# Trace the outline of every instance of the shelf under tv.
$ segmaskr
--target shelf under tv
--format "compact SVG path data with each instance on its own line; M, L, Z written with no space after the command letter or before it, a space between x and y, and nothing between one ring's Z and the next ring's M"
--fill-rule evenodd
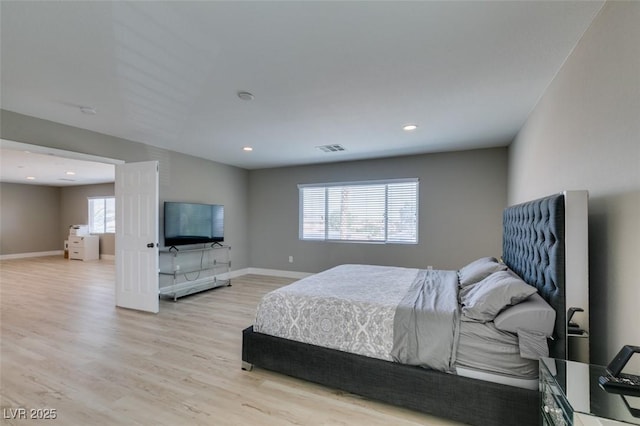
M172 248L160 250L160 267L159 276L166 277L164 281L170 280L168 284L162 286L162 279L158 295L162 298L172 298L175 302L179 298L204 291L219 287L232 285L229 276L231 266L230 255L231 246L217 244L213 244L202 247L178 249Z

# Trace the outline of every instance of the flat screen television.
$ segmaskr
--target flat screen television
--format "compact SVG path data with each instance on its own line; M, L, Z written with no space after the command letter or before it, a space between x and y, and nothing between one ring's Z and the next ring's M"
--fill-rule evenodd
M174 246L204 243L218 243L224 241L224 205L175 202L164 202L164 230L165 246L169 247Z

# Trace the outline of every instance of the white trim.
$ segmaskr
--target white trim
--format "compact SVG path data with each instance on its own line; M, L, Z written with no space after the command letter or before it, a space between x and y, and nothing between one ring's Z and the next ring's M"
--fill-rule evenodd
M292 271L280 270L250 267L245 270L247 274L251 274L271 276L300 279L313 275L315 273L311 273Z
M252 274L257 275L274 276L279 277L300 279L309 276L314 275L314 273L310 273L293 271L280 270L261 268L250 267L231 271L227 273L216 274L217 279L233 279L241 276L246 275Z
M347 186L370 185L393 184L400 183L415 182L419 182L419 178L399 178L395 179L382 179L376 180L354 181L323 183L297 184L298 189L304 188L321 187Z
M44 146L31 144L5 139L0 139L0 147L8 149L23 150L27 150L38 154L59 156L59 157L86 161L90 161L109 164L125 164L124 160L93 155L72 151L63 150Z
M4 255L0 255L0 260L4 260L17 259L26 258L41 257L52 256L63 255L65 251L61 250L56 250L54 251L38 252L24 253L10 254Z
M228 280L232 279L248 274L247 269L246 267L245 269L241 269L227 272L225 273L215 274L216 279L225 280L230 279ZM209 276L210 279L213 276Z

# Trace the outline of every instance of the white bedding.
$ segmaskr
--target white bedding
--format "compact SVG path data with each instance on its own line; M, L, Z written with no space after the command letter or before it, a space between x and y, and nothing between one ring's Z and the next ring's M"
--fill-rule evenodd
M256 332L389 361L393 361L394 337L394 319L397 308L420 273L420 269L367 265L341 265L268 293L259 304L254 328ZM453 359L457 358L455 367L460 371L476 371L488 376L495 373L500 380L510 376L523 379L533 379L537 373L537 362L520 358L516 336L495 329L492 323L462 323L458 341L454 345Z
M364 265L342 265L309 277L267 294L260 303L254 327L255 331L283 338L391 361L395 309L405 295L418 273L420 269Z

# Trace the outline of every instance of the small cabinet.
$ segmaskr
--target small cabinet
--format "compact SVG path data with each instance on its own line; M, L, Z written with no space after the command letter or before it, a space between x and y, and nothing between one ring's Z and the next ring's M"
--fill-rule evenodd
M230 273L231 269L230 251L231 247L227 245L214 244L199 248L175 248L159 250L160 297L170 298L174 300L195 293L219 287L231 285Z
M597 365L541 357L539 365L540 405L541 425L546 426L587 426L640 425L637 405L640 398L607 392L599 386L599 377L606 374L606 367Z
M75 236L71 235L68 238L68 251L69 259L86 261L91 260L99 260L99 236L91 235Z

